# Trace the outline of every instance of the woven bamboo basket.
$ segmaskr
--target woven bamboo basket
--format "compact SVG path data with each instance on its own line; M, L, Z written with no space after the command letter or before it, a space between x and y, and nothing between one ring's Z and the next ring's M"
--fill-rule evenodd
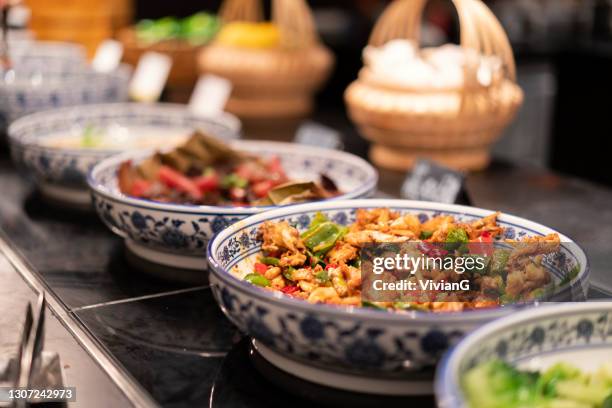
M272 21L280 31L280 47L258 49L234 47L213 43L201 51L198 59L200 70L204 73L210 73L229 79L233 85L233 91L226 109L243 119L247 128L253 125L268 123L275 119L288 120L293 119L298 120L308 115L313 109L313 95L328 78L334 62L331 52L319 42L311 12L305 0L272 0ZM225 0L220 13L224 23L237 21L258 22L263 20L262 4L260 0Z
M89 57L93 56L100 42L114 36L119 29L129 24L132 18L133 0L62 0L61 2L45 0L26 0L26 4L31 8L32 12L30 25L37 38L43 40L52 40L76 42L86 46Z
M409 170L420 156L460 170L477 170L485 168L490 160L490 148L514 117L523 100L523 92L517 84L515 62L508 39L500 24L491 11L479 0L452 0L458 12L461 33L460 46L466 50L474 50L481 56L493 56L499 58L501 69L493 75L489 84L483 85L478 79L478 64L466 63L463 68L463 86L454 88L410 88L398 85L394 86L382 81L366 65L361 71L358 79L346 89L345 98L350 116L363 136L373 142L370 154L372 160L379 166L399 170ZM421 19L427 0L396 0L385 11L375 27L370 39L370 45L379 47L394 39L409 39L418 44Z

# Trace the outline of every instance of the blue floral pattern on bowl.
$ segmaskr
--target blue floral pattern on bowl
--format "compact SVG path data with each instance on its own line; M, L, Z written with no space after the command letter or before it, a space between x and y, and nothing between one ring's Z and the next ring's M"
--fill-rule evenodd
M131 152L120 156L109 158L95 167L89 179L90 186L93 192L95 209L103 220L114 232L136 244L158 252L160 257L164 253L204 258L208 241L213 235L222 231L238 221L252 215L270 209L270 207L240 207L194 206L162 203L128 197L120 192L117 182L117 168L125 159L137 162L149 156L150 152ZM275 155L279 157L284 168L290 178L297 179L316 180L322 172L335 180L343 194L335 199L369 197L375 190L378 178L376 170L364 160L347 153L331 150L285 143L246 141L236 141L234 147L255 154L265 156ZM152 253L151 261L155 262L159 259Z
M18 72L18 77L22 76L27 77L14 82L5 82L0 84L0 110L5 116L9 124L15 120L30 113L56 108L89 104L128 101L128 87L132 69L123 65L111 73L99 73L84 67L74 67L70 70L52 71L48 69L41 70L36 66L28 65ZM37 80L29 79L40 74L40 83L36 84Z
M436 376L436 396L440 406L446 408L467 407L461 391L461 379L464 373L479 364L494 359L500 359L517 366L528 367L532 370L557 362L564 362L593 370L612 356L612 302L579 304L569 303L542 307L534 311L525 311L486 325L466 338L450 353L446 356Z
M336 202L306 204L291 208L275 210L252 217L219 233L209 245L210 278L215 298L228 318L243 331L280 353L305 363L349 372L397 375L435 364L444 352L472 330L486 322L513 312L522 306L506 307L492 310L472 311L455 314L434 314L418 312L394 313L365 308L345 308L327 305L315 305L256 287L240 279L251 271L261 248L258 228L265 220L285 221L303 230L318 211L343 224L353 223L357 208L389 207L402 213L418 214L422 220L441 213L451 214L463 221L469 221L490 214L487 210L443 204L396 200L354 200ZM579 273L570 283L558 289L557 298L571 298L576 292L585 292L588 278L588 268L584 252L574 244L565 248L567 266L579 265ZM549 234L553 230L517 217L502 215L499 220L500 225L513 229L518 237ZM562 241L569 243L569 238L562 236ZM563 276L555 276L559 282Z
M10 42L9 51L11 60L13 67L17 72L25 70L29 72L40 71L59 73L70 72L74 72L79 69L84 70L87 66L87 57L85 47L79 44L66 42L48 41L16 40Z

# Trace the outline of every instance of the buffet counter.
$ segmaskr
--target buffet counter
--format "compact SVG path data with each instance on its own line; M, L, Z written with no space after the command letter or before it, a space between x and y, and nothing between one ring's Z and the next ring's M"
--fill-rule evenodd
M66 384L77 388L77 405L90 407L115 401L115 406L154 404L177 406L246 407L277 405L310 406L312 398L331 404L354 401L363 406L379 405L383 400L391 406L411 403L432 407L434 397L383 397L370 400L344 391L332 391L282 374L252 351L250 340L242 337L221 313L207 285L172 284L133 269L126 261L122 241L111 234L93 214L70 211L50 205L18 175L7 157L0 158L0 184L3 198L0 202L0 227L4 240L0 274L2 281L0 307L7 312L0 321L2 351L14 347L14 334L28 300L34 300L36 291L45 289L54 316L49 319L46 349L59 352L66 376ZM486 171L467 177L467 188L474 205L495 209L530 218L566 232L585 247L592 265L590 299L612 297L612 279L606 272L606 236L612 236L612 192L591 184L534 168L497 162ZM381 171L378 196L397 196L404 177L401 173Z
M77 400L70 406L95 407L106 407L111 403L116 406L133 406L136 400L148 401L148 396L138 397L133 393L131 399L116 383L124 383L124 379L111 379L110 374L116 371L106 359L98 360L90 353L95 347L86 348L85 343L92 345L92 341L71 317L68 311L59 307L53 314L47 314L45 329L46 331L45 350L58 352L63 369L65 383L78 389ZM4 357L15 355L18 348L25 313L28 302L35 304L37 295L42 288L41 282L26 268L19 272L17 268L24 266L4 239L0 236L0 279L3 283L0 287L0 309L2 313L0 317L0 354ZM51 304L57 304L52 299ZM17 265L12 264L17 260Z

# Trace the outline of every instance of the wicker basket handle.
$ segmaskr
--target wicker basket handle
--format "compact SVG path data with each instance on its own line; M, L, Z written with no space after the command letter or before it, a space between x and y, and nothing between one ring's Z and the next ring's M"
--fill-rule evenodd
M281 35L281 42L283 46L294 47L303 47L312 45L318 43L319 41L312 13L308 5L305 0L271 0L272 10L272 21L276 24L280 31ZM220 13L223 22L240 21L245 21L254 22L263 21L263 7L262 0L225 0L222 5Z
M485 56L497 56L501 60L506 77L512 81L516 81L516 67L512 49L504 29L489 8L480 0L452 0L458 14L460 27L460 46L465 49L472 49ZM396 0L388 6L379 19L370 37L369 44L373 46L380 46L394 39L409 39L419 43L421 22L427 0ZM466 74L466 86L477 84L478 65L469 63L465 68Z
M260 0L225 0L222 5L219 13L223 22L243 21L252 22L257 22L263 20L263 12L262 5Z

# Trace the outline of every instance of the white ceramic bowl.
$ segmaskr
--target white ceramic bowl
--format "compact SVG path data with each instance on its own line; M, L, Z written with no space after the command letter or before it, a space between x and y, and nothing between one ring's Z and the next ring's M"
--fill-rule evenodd
M423 312L396 313L365 308L352 308L310 303L257 287L240 278L252 272L254 263L261 250L261 239L257 233L262 222L286 220L301 230L306 229L314 215L319 211L335 222L348 225L354 222L356 208L387 208L404 213L416 214L423 220L438 214L449 214L466 222L491 214L490 210L462 206L413 201L372 199L314 203L278 209L254 216L233 225L222 231L210 242L208 256L211 271L210 280L214 295L225 315L243 331L280 356L328 371L341 371L357 375L400 377L436 363L443 352L477 327L489 321L515 312L520 306L508 306L495 309L436 314ZM558 288L554 297L559 299L572 298L585 292L588 279L588 263L584 252L567 237L561 234L562 252L566 255L563 269L579 265L578 275L567 284ZM519 217L503 214L498 219L499 224L506 228L505 237L541 236L556 232L547 227ZM551 268L555 281L559 282L563 279ZM406 391L398 388L397 393ZM393 382L388 380L386 387Z
M612 302L594 302L592 303L571 303L543 306L537 309L524 311L486 325L465 338L447 355L440 365L436 377L436 398L440 408L453 408L468 407L461 388L461 378L469 369L480 363L495 359L501 359L521 368L531 370L542 370L558 362L566 362L586 371L591 372L595 371L604 363L612 361Z
M25 39L16 39L9 42L9 51L11 62L16 70L25 69L31 71L35 69L51 72L61 72L74 71L78 68L84 69L87 65L87 61L86 50L84 46L74 43L50 41L36 41Z
M117 183L117 170L120 164L126 160L138 161L149 156L152 152L138 152L110 158L95 167L89 176L89 184L92 190L96 209L101 217L111 229L124 238L129 250L139 257L158 264L194 270L204 270L206 266L206 245L212 236L237 221L269 209L271 207L240 207L200 206L162 203L128 197L120 192ZM343 194L335 199L367 197L375 191L378 178L376 170L364 160L348 153L296 144L258 141L237 141L233 144L237 149L263 156L278 155L288 176L293 179L318 180L319 174L324 173L334 180Z
M29 115L14 122L9 129L9 141L14 162L37 182L43 193L57 200L77 205L90 205L90 196L86 181L87 175L94 165L108 157L126 150L128 148L100 149L73 149L47 145L48 140L59 135L80 134L88 125L98 129L119 128L131 138L146 138L153 130L157 133L165 129L174 135L183 133L187 135L195 129L201 128L225 140L238 138L240 131L240 121L232 115L224 114L215 119L197 117L190 113L185 105L169 104L151 104L117 103L113 104L88 105L50 110Z
M14 70L4 74L0 81L0 132L13 121L27 114L44 110L69 106L126 101L128 97L128 87L132 69L126 65L122 65L115 71L108 73L98 73L89 68L78 66L68 70L61 68L54 70L41 68L36 64L31 63L23 66L17 65Z

